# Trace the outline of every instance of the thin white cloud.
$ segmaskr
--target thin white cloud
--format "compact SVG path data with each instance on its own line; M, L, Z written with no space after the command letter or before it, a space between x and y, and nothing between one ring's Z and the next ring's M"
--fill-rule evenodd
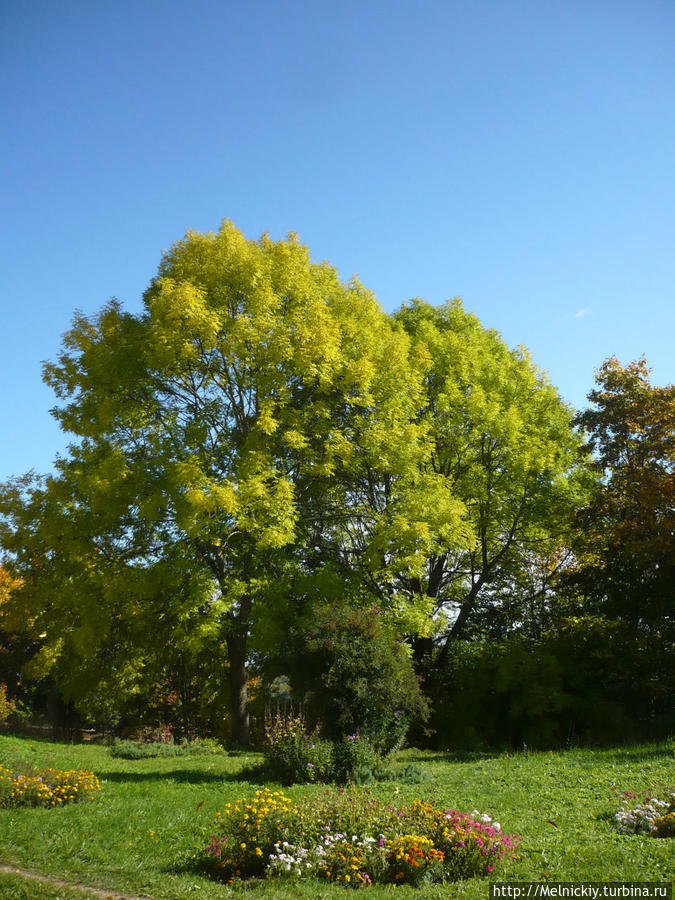
M591 313L591 308L581 308L574 313L565 315L558 317L557 321L561 322L566 321L583 318Z

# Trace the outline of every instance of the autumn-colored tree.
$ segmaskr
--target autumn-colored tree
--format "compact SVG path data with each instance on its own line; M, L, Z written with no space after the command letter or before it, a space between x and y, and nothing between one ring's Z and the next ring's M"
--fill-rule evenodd
M13 698L25 701L29 698L25 690L25 682L22 669L25 664L37 650L36 646L24 633L24 623L13 615L13 597L22 585L22 580L18 578L5 566L0 565L0 682Z
M673 638L675 619L675 385L657 386L650 384L648 362L643 358L623 366L615 357L609 357L596 372L596 387L588 395L591 406L579 414L577 421L587 432L601 481L590 504L581 512L581 565L574 584L607 615L620 617L639 627L662 630Z

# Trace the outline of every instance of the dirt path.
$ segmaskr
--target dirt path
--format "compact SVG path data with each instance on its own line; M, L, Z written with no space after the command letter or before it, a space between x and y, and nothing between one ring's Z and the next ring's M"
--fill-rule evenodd
M151 898L92 887L78 882L72 882L53 876L45 875L37 872L8 865L0 864L0 873L16 875L20 877L56 887L78 890L100 900L151 900Z

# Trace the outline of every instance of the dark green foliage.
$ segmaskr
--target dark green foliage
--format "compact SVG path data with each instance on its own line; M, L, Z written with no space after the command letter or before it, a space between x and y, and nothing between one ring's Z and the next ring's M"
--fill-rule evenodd
M668 734L675 725L672 702L675 691L675 679L660 662L664 649L659 635L636 636L627 625L596 617L581 617L562 620L538 642L517 634L500 641L455 644L433 703L432 727L436 745L443 747L528 747L549 748L572 743L624 741L645 734ZM651 677L656 664L662 668L662 678Z
M351 735L336 742L320 738L318 726L310 731L303 713L294 714L291 710L285 712L280 709L274 714L268 714L266 721L264 751L266 774L286 784L324 782L348 782L365 783L374 779L374 771L382 769L382 758L367 738L355 735Z
M407 650L384 621L378 607L362 608L335 603L314 609L307 625L292 635L290 652L285 658L296 694L304 698L309 715L322 726L323 735L336 741L355 734L368 740L379 753L387 753L401 745L412 717L426 717L427 706Z
M367 738L356 734L352 734L344 737L334 744L334 769L336 780L345 782L351 778L355 783L365 783L373 778L373 773L382 767L382 758Z
M356 735L348 736L337 742L321 739L316 732L308 733L303 717L278 715L268 722L264 754L266 775L287 785L301 783L350 783L362 785L386 781L408 784L416 784L426 779L420 767L411 764L395 766L383 758L366 738Z
M419 767L412 764L401 766L393 766L386 762L373 761L356 767L352 772L349 781L357 785L364 785L376 782L391 782L399 784L418 784L426 781L426 775Z
M427 775L422 768L411 763L405 765L389 769L387 775L387 780L393 781L404 784L416 784L421 783L427 780Z
M559 743L560 735L556 716L563 702L560 666L551 654L534 650L530 643L516 637L500 642L456 642L448 656L448 662L440 676L434 699L431 724L438 747L520 746L524 743L535 746L551 746Z

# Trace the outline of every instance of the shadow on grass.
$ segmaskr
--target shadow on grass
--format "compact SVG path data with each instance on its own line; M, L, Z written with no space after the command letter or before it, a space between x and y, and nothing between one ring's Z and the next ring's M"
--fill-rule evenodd
M615 814L609 811L603 811L595 816L595 820L604 824L612 828L616 823L615 818Z
M643 745L629 744L599 745L595 744L523 749L506 747L492 750L470 750L424 751L412 748L401 753L402 760L422 763L427 762L470 763L512 757L524 758L530 755L550 753L589 755L594 766L599 759L609 762L643 762L661 759L675 759L675 747L665 742L651 742Z
M675 750L671 747L653 747L648 746L642 747L631 746L624 749L618 748L611 748L605 749L599 748L596 752L609 762L643 762L660 758L675 760Z
M433 762L478 762L496 758L505 754L499 752L479 751L442 751L436 752L416 751L405 751L401 756L400 762L414 762L418 763Z
M184 769L171 769L163 771L139 772L117 771L109 771L101 774L101 779L116 783L137 783L167 781L189 784L235 782L244 782L254 784L264 784L270 781L261 766L246 767L239 771L231 773L223 773L203 772Z
M167 874L181 876L185 875L207 879L212 882L218 880L214 878L214 866L209 861L207 857L194 853L162 866L160 870Z

